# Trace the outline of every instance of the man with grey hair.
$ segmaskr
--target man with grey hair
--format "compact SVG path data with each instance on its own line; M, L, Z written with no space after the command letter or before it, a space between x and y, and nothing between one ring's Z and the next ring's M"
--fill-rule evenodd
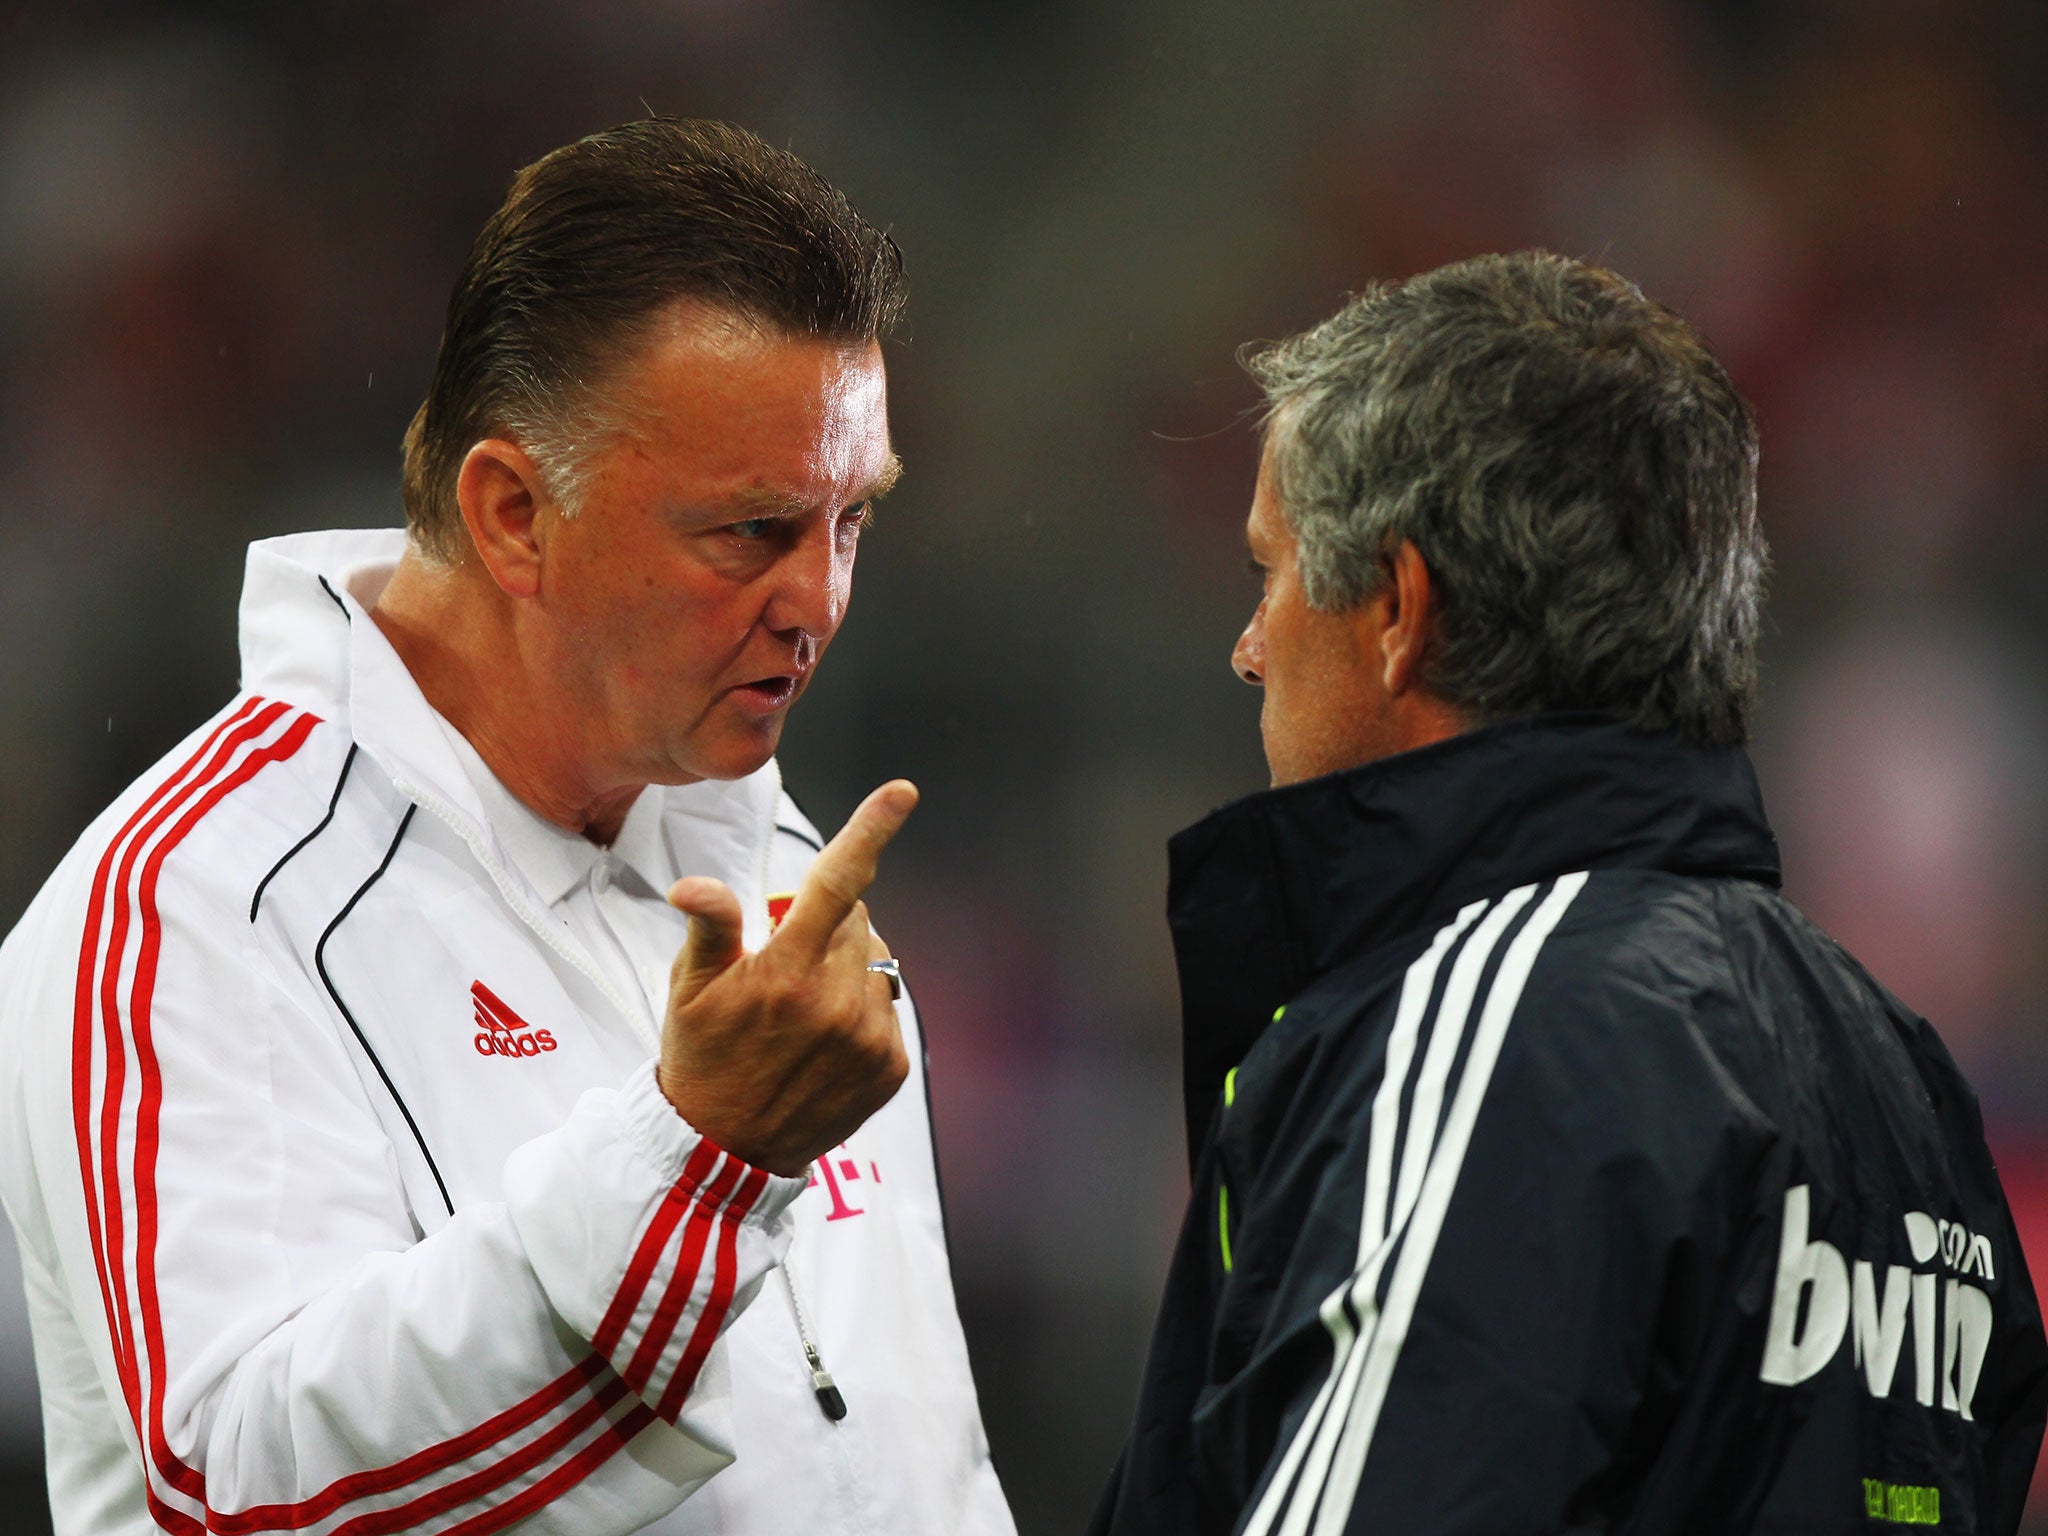
M1275 788L1221 810L1174 841L1169 909L1180 964L1194 1189L1128 1445L1094 1522L1097 1533L1860 1531L1873 1521L2009 1534L2018 1522L2048 1409L2048 1340L1971 1094L1934 1033L1778 895L1778 855L1745 754L1765 549L1756 519L1753 415L1690 328L1615 274L1539 252L1471 260L1367 293L1312 330L1248 358L1271 406L1247 537L1265 592L1233 655L1238 673L1263 689L1262 733Z

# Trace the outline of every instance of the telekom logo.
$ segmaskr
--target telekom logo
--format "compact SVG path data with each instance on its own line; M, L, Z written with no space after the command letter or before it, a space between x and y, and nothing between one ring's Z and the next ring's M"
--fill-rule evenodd
M865 1214L865 1207L854 1205L846 1192L846 1186L867 1180L879 1185L881 1181L878 1166L870 1160L864 1174L860 1164L850 1155L848 1146L843 1143L833 1152L817 1160L812 1166L806 1185L807 1189L817 1187L822 1180L833 1205L826 1218L830 1222Z
M831 1153L814 1162L807 1178L806 1189L816 1188L822 1181L832 1204L826 1220L835 1221L865 1215L866 1206L853 1204L845 1186L867 1181L878 1185L882 1182L878 1167L873 1161L867 1162L865 1175L846 1143L842 1144ZM769 894L766 901L771 930L779 927L796 898L793 892Z

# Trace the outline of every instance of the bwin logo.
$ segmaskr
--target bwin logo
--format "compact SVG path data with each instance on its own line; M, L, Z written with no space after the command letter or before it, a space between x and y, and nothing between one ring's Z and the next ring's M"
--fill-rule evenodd
M1993 1308L1985 1291L1960 1279L1889 1264L1880 1288L1875 1264L1857 1259L1852 1270L1837 1249L1821 1239L1809 1240L1810 1186L1801 1185L1787 1192L1761 1381L1787 1387L1811 1378L1836 1356L1845 1334L1852 1331L1854 1357L1873 1396L1889 1397L1910 1319L1913 1344L1915 1397L1922 1406L1933 1407L1938 1386L1942 1407L1968 1419L1992 1331ZM1926 1265L1939 1255L1949 1269L1994 1280L1990 1243L1962 1226L1912 1211L1903 1218L1914 1262ZM1940 1370L1936 1370L1937 1339L1941 1345Z

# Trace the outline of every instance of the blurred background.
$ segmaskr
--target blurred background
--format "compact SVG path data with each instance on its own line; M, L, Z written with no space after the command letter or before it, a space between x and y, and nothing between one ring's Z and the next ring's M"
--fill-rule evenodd
M1225 665L1255 595L1239 536L1256 460L1236 346L1298 330L1362 286L1475 253L1540 244L1616 266L1701 326L1762 412L1764 512L1777 555L1758 758L1796 897L1940 1029L1976 1083L2038 1276L2048 1277L2048 694L2048 265L2048 9L2035 0L1236 0L956 5L930 0L607 0L585 4L75 0L0 8L0 930L8 926L91 815L235 688L234 609L245 542L290 529L397 523L398 438L427 381L448 284L514 168L564 141L647 110L735 119L806 157L897 236L909 260L913 323L890 355L896 440L910 471L865 545L854 614L785 739L786 779L828 828L883 776L910 774L927 796L872 899L926 1009L959 1289L994 1447L1025 1536L1078 1528L1121 1441L1184 1189L1175 996L1162 913L1165 837L1263 780L1254 696ZM0 1230L0 1527L34 1530L40 1426L10 1237Z

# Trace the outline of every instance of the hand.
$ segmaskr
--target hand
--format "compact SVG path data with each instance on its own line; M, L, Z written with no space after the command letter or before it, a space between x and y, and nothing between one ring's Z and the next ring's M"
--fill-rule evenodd
M678 1112L712 1142L751 1164L777 1174L800 1175L813 1159L842 1142L893 1096L909 1069L887 978L866 968L889 953L872 931L861 897L876 875L880 854L917 805L918 791L905 780L894 780L873 791L815 860L782 923L759 953L743 950L740 902L728 886L707 876L683 879L670 888L668 901L690 916L689 933L673 967L656 1080Z

